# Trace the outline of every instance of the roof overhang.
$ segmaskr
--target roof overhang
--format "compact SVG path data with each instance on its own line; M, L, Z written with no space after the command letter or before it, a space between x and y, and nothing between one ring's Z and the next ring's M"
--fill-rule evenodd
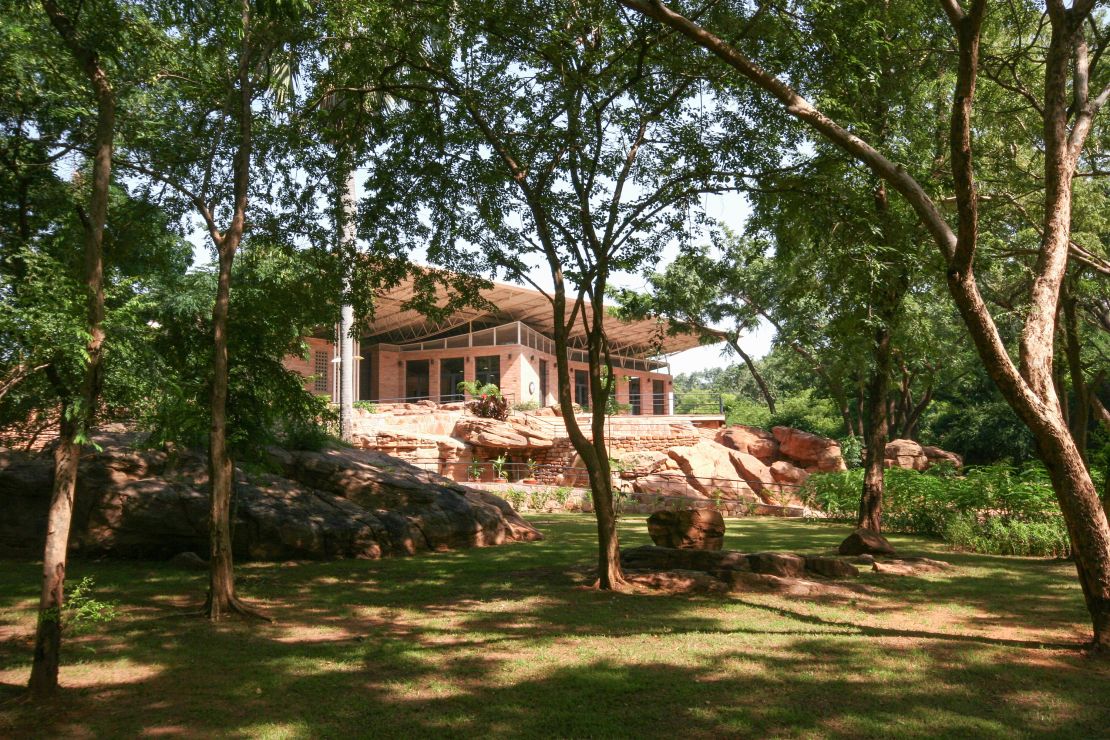
M499 323L519 321L550 337L554 335L555 320L553 306L547 296L537 290L507 283L494 282L490 288L481 291L481 295L493 308L464 307L450 312L445 316L432 319L415 310L403 307L414 295L412 279L407 279L376 297L374 318L368 322L363 332L363 339L371 342L406 343L438 336L478 322ZM612 351L626 356L649 357L670 354L695 347L701 343L698 335L684 332L671 335L669 323L661 319L626 320L608 314L605 321L606 331ZM585 347L585 326L580 318L571 331L569 343L573 348ZM587 301L584 307L587 316L592 306Z

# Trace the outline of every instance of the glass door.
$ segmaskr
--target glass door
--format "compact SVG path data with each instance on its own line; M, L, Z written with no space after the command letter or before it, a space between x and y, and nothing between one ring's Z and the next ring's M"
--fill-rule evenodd
M407 360L405 371L405 398L410 401L428 399L429 395L430 377L429 360Z
M440 402L445 403L463 400L463 394L457 390L458 384L464 380L464 358L445 358L440 361Z

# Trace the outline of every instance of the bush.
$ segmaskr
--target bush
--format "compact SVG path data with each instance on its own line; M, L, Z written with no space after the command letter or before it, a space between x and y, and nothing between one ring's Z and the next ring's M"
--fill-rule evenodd
M489 418L503 421L507 419L510 411L508 402L495 384L480 385L475 381L463 381L458 384L457 390L474 398L465 405L476 416L483 418Z
M530 399L529 401L519 402L512 406L512 410L518 412L534 411L540 408L539 403Z
M1070 550L1065 526L1045 470L1038 465L1018 469L1001 464L969 469L964 477L958 477L950 467L940 466L923 473L899 468L888 469L885 474L884 527L889 531L940 537L956 547L984 553L1054 556L1066 555ZM854 520L857 514L864 470L851 470L841 473L817 474L810 477L802 491L806 503L821 509L834 519Z
M378 412L378 406L376 402L364 400L353 401L353 407L359 409L364 410L372 414Z
M828 399L815 397L813 389L807 389L797 394L779 399L776 404L776 413L771 415L767 428L774 426L786 426L830 438L836 438L845 432L843 421L833 402Z

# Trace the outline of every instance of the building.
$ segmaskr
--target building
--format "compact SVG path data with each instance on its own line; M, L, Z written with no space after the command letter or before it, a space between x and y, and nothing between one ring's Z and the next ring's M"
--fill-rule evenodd
M539 406L557 404L557 379L553 337L554 319L551 304L543 294L531 289L497 282L482 295L495 309L464 308L436 321L402 306L412 295L412 282L404 282L378 298L375 317L363 330L356 357L354 397L359 400L382 402L429 400L440 402L463 400L457 389L460 380L496 384L511 403L533 403ZM656 320L624 321L609 317L606 324L617 379L616 398L631 415L669 415L672 411L672 381L665 356L700 344L697 335L668 336L666 323ZM286 366L308 377L309 389L338 400L338 346L334 338L311 337L309 359L287 357ZM577 324L569 339L569 356L575 401L584 407L589 406L588 373L584 327Z

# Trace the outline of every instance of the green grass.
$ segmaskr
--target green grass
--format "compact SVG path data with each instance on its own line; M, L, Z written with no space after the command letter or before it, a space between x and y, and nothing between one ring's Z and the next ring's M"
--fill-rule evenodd
M238 572L242 593L278 619L273 625L233 620L216 626L180 613L201 602L206 574L174 570L162 562L73 562L69 578L95 577L98 597L120 601L120 618L66 644L62 672L64 696L42 711L18 700L27 675L39 570L33 562L0 561L0 737L139 735L289 737L344 736L410 737L433 736L627 737L1024 736L1098 737L1110 734L1110 665L1085 657L1078 648L1090 629L1069 562L951 553L930 539L892 537L901 550L946 559L957 567L942 574L914 578L864 573L858 597L812 600L752 594L723 597L601 593L580 588L572 569L590 562L596 547L593 520L580 514L531 517L547 535L546 542L391 560L242 565ZM794 521L748 519L729 521L729 549L831 551L846 532L840 527ZM629 517L621 526L625 545L648 542L643 517Z

